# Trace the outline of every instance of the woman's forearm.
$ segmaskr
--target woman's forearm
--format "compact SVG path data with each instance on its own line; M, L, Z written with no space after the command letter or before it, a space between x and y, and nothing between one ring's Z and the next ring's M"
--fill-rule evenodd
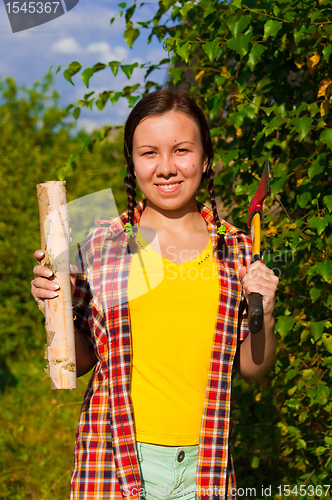
M247 382L251 383L256 382L262 378L267 372L271 366L275 358L276 350L276 341L274 333L274 318L272 315L264 316L263 325L261 331L256 334L249 334L243 342L239 345L235 360L235 367L238 372Z
M93 348L83 333L81 333L75 326L75 342L76 358L76 362L77 378L87 373L94 367L97 362L97 358L93 349Z

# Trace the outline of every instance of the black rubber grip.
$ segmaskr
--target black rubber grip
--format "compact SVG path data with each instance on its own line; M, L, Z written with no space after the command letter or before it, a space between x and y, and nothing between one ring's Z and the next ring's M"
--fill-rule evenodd
M257 333L261 330L263 321L263 310L262 295L258 293L251 293L249 296L249 308L248 313L249 321L248 325L251 333Z

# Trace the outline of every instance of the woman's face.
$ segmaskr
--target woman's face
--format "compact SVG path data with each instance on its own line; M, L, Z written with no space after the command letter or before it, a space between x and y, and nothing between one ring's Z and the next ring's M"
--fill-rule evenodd
M196 192L201 180L202 174L206 170L207 162L204 158L199 129L194 120L184 113L176 111L171 111L162 115L148 117L142 120L136 128L133 139L133 150L132 154L137 184L151 204L165 210L175 210L194 200Z

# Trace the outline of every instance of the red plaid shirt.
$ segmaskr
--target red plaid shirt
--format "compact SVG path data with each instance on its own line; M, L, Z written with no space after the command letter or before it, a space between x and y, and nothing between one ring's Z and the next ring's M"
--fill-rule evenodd
M98 361L86 391L76 435L75 456L71 487L71 500L128 499L138 499L143 491L141 484L135 434L133 410L130 394L131 362L131 342L130 319L127 295L128 280L132 254L128 252L128 237L123 227L128 221L128 212L107 222L107 226L94 229L79 248L78 263L83 271L78 276L74 299L75 326L93 342ZM239 341L244 339L248 333L239 269L242 265L249 266L251 261L251 241L247 234L222 220L226 229L225 240L229 251L226 263L216 258L220 282L220 297L201 426L196 484L196 498L224 499L235 493L236 485L230 446L230 423L231 377L234 358ZM199 203L198 208L206 223L214 249L216 248L218 236L212 210ZM134 225L138 225L147 200L142 200L135 208Z

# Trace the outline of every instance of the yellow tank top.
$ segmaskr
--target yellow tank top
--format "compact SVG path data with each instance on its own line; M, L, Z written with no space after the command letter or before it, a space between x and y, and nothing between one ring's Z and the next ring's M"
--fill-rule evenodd
M155 444L175 446L180 445L192 445L198 443L213 340L217 315L219 295L219 279L211 239L206 248L198 257L182 264L178 264L162 257L148 246L138 254L133 255L129 278L128 289L132 339L132 369L131 392L135 421L137 441Z

